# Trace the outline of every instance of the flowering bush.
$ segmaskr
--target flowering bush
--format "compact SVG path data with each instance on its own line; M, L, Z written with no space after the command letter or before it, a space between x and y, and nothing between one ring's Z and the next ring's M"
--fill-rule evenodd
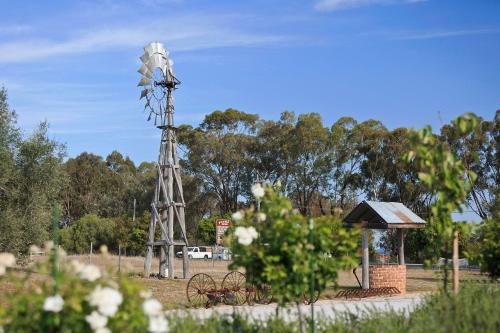
M261 204L261 209L257 212L254 207L233 213L232 218L236 225L228 240L234 254L232 268L244 267L248 282L257 285L271 285L273 297L281 304L291 301L300 302L304 295L309 295L312 276L314 276L315 291L323 291L327 283L336 284L337 272L357 264L355 258L357 246L356 230L344 230L342 223L338 217L331 217L315 218L313 229L307 218L292 208L290 201L284 196L269 187L263 187L259 184L252 187L252 193Z
M96 266L83 264L74 260L69 266L62 266L59 271L55 270L50 279L45 278L53 268L54 262L42 262L26 272L6 271L5 267L13 267L13 256L8 254L0 254L0 265L5 270L0 270L0 283L12 286L11 291L3 293L0 305L0 332L10 333L35 332L93 332L98 333L121 332L147 332L156 333L167 332L168 322L161 304L151 297L150 293L142 291L140 287L122 275L114 280L110 279L105 272L101 272ZM52 260L56 257L55 250L52 250Z

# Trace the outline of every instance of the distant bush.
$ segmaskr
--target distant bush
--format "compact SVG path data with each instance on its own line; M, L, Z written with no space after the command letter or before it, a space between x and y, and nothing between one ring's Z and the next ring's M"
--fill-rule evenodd
M98 249L101 245L107 245L111 250L115 250L118 246L117 241L117 226L115 221L107 218L103 218L93 214L89 214L84 216L69 227L62 229L60 233L61 239L61 245L67 252L81 254L90 252L90 243L92 242L94 249Z

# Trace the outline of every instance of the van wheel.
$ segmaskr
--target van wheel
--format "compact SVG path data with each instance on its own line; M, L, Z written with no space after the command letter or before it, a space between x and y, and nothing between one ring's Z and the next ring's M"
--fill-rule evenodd
M208 259L208 255L206 255L205 254L204 259Z

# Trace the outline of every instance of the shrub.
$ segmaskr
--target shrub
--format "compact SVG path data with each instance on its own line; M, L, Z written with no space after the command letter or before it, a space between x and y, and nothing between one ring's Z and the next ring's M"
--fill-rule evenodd
M233 214L233 219L236 223L236 227L230 236L229 242L233 252L233 268L243 267L246 272L248 282L257 285L267 284L271 286L274 298L281 304L292 301L299 303L305 295L309 295L311 291L311 282L314 282L315 290L321 292L325 288L327 283L336 283L337 272L357 264L354 258L357 249L356 232L352 230L345 230L338 218L318 218L314 220L314 227L307 218L292 208L291 202L283 195L269 187L263 188L258 185L252 189L257 200L261 200L261 211L256 211L253 207Z
M88 332L102 333L117 332L129 333L136 332L167 332L167 320L161 308L161 304L146 293L141 293L141 288L126 277L120 275L116 280L111 280L106 273L91 265L85 265L75 260L69 266L52 274L52 279L40 279L40 276L47 275L52 271L53 266L46 262L38 263L35 268L37 275L30 270L24 273L14 272L9 272L4 276L0 276L0 283L10 285L9 291L3 293L0 311L0 331L5 333L44 332L71 332L75 333ZM50 259L56 258L54 252Z

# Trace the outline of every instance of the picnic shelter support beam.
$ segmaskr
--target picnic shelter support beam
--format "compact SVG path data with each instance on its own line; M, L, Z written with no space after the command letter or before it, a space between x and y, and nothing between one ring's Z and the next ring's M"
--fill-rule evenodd
M369 289L369 254L368 229L364 228L362 230L362 289Z

